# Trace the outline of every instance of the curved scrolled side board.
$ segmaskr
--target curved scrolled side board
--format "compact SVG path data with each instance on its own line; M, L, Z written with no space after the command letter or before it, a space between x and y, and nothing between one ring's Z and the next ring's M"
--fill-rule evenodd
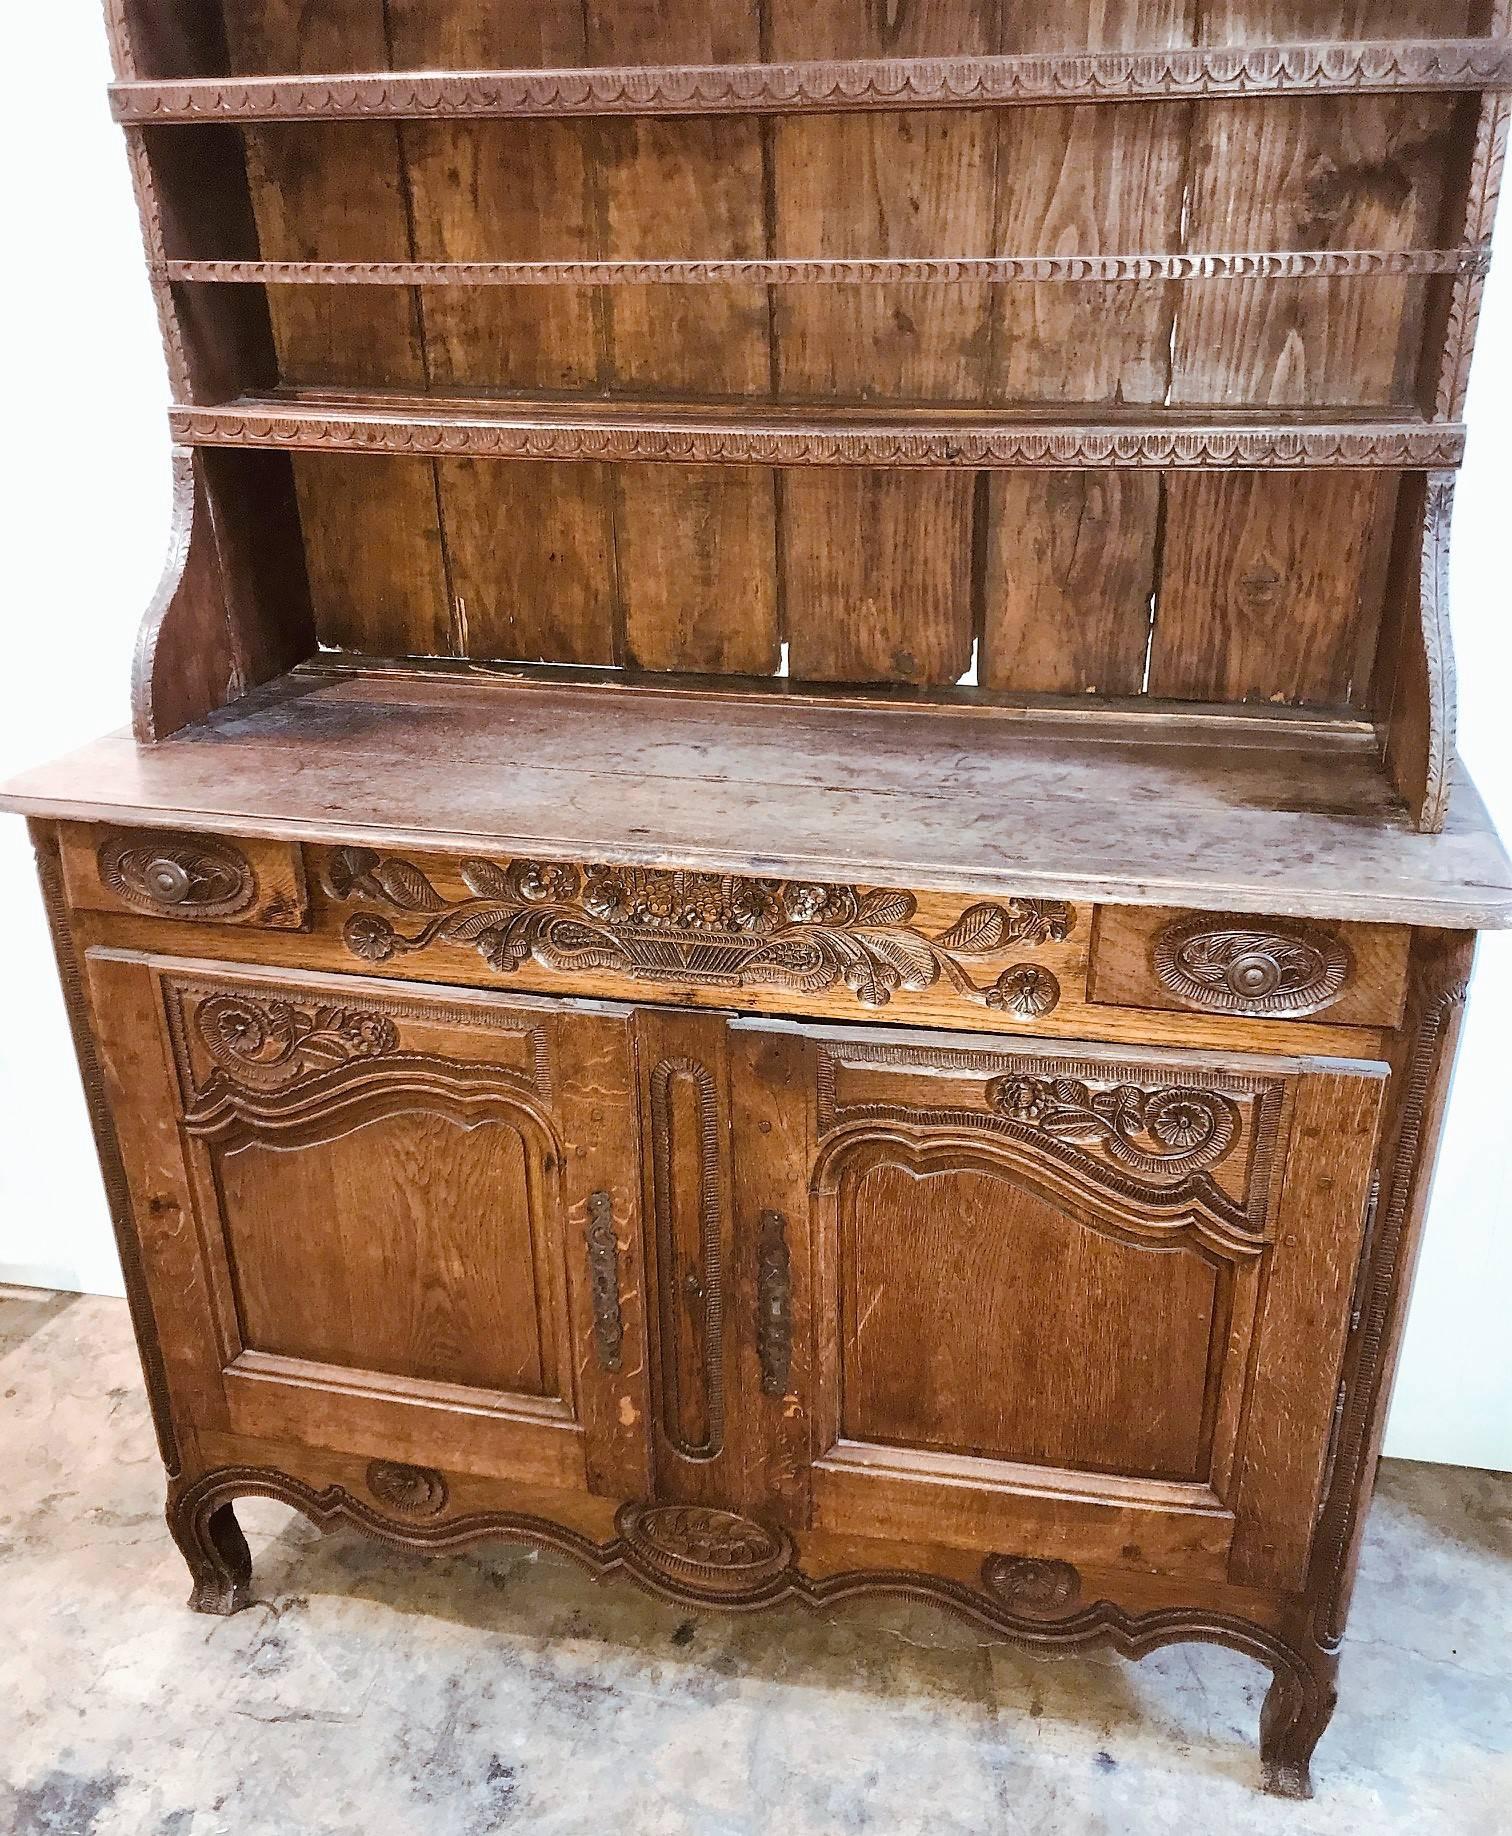
M248 556L237 555L231 568L223 564L222 548L234 532L219 525L210 485L212 458L184 447L174 447L171 537L163 574L139 630L132 674L133 733L141 745L162 741L302 660L316 648L306 602L296 585L280 592L271 618L255 602L255 593L232 584L255 573ZM268 521L287 514L291 490L260 467L257 476L247 478L243 513Z
M1292 1799L1311 1797L1310 1758L1335 1708L1337 1656L1304 1636L1293 1642L1267 1626L1193 1606L1130 1612L1105 1598L1083 1602L1075 1586L1014 1593L993 1580L1003 1559L987 1557L980 1590L941 1576L906 1570L855 1570L812 1577L801 1570L790 1538L728 1513L625 1505L616 1516L618 1534L603 1544L547 1519L510 1511L436 1516L429 1521L379 1511L337 1483L319 1490L288 1474L262 1466L218 1468L171 1492L166 1518L192 1574L191 1608L226 1616L252 1604L250 1552L233 1513L237 1498L267 1497L299 1510L325 1534L345 1527L414 1553L449 1555L495 1540L549 1548L570 1557L599 1582L623 1575L651 1595L681 1606L749 1612L789 1602L816 1610L868 1596L928 1603L1031 1652L1057 1653L1103 1648L1135 1661L1176 1643L1206 1643L1230 1648L1269 1668L1273 1677L1260 1714L1260 1745L1264 1789ZM746 1585L726 1567L662 1554L640 1527L648 1514L727 1518L751 1577ZM1032 1568L1067 1568L1066 1564L1030 1564ZM693 1578L706 1568L709 1582Z
M1378 700L1384 719L1384 757L1389 774L1419 832L1440 833L1446 822L1455 749L1456 709L1455 665L1449 614L1449 543L1454 497L1454 473L1432 472L1404 483L1402 531L1393 558Z

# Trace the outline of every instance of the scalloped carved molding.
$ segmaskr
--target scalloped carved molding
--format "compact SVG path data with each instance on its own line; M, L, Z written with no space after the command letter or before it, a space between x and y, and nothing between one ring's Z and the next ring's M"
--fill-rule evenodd
M572 1558L597 1580L623 1574L654 1595L692 1606L743 1610L791 1600L815 1611L866 1596L903 1599L936 1605L1028 1650L1059 1651L1107 1648L1134 1660L1178 1642L1209 1643L1231 1648L1269 1667L1273 1678L1261 1716L1261 1753L1268 1789L1292 1797L1309 1796L1308 1758L1332 1711L1337 1658L1303 1639L1291 1640L1269 1626L1202 1608L1168 1607L1138 1614L1102 1598L1059 1617L1018 1609L993 1591L918 1571L878 1568L810 1576L801 1569L787 1533L726 1513L630 1504L620 1510L616 1538L602 1545L560 1525L520 1513L478 1513L423 1523L382 1515L335 1483L319 1490L272 1468L230 1467L213 1470L170 1496L168 1523L194 1578L191 1604L201 1611L229 1614L250 1604L250 1555L234 1519L233 1500L246 1496L270 1497L300 1511L325 1532L346 1524L376 1539L417 1553L444 1554L499 1540L551 1548Z
M391 118L813 112L1263 95L1482 90L1512 84L1512 49L1495 39L1442 39L1392 42L1310 42L1274 46L1178 48L1133 52L1103 51L1029 55L451 73L365 73L327 77L272 76L116 83L110 91L114 117L123 122Z
M1410 420L1301 426L985 424L976 419L919 426L824 419L736 423L657 415L618 405L578 408L578 419L521 405L501 405L493 412L346 412L270 402L170 409L173 438L190 445L579 461L991 468L1004 467L1313 467L1439 469L1458 466L1463 457L1465 428Z
M431 286L562 286L736 284L1121 283L1198 279L1300 279L1351 276L1412 276L1484 274L1486 250L1471 247L1457 250L1394 250L1015 255L941 258L640 260L636 261L374 262L171 260L162 270L173 283Z

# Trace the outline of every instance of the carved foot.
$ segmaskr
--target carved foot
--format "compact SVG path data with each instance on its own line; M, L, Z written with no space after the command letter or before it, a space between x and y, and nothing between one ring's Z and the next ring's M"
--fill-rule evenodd
M1271 1795L1305 1801L1313 1796L1310 1763L1315 1747L1328 1725L1338 1699L1335 1684L1337 1660L1320 1654L1312 1667L1278 1668L1261 1710L1260 1745L1264 1790Z
M251 1604L251 1556L231 1503L226 1503L208 1511L191 1509L187 1512L170 1507L169 1526L189 1567L193 1583L189 1604L194 1611L222 1616L232 1615Z

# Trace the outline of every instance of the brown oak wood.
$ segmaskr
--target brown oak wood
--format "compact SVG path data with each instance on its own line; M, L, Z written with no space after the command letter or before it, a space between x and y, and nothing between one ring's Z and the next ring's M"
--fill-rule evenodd
M132 727L0 793L28 816L168 1482L168 1519L202 1612L244 1608L254 1580L234 1501L261 1495L416 1553L511 1539L694 1605L742 1610L876 1594L942 1606L1031 1651L1220 1642L1269 1668L1259 1752L1266 1789L1299 1798L1335 1701L1338 1657L1476 928L1512 925L1512 868L1456 759L1446 588L1452 473L1508 120L1507 0L1059 0L1035 9L971 0L620 0L106 1L114 69L179 441L172 555L137 648Z

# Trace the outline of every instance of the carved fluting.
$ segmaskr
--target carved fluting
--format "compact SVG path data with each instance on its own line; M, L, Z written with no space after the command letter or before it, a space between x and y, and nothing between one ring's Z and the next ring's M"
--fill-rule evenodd
M1156 978L1164 989L1193 1006L1204 1010L1261 1016L1282 1014L1301 1015L1322 1011L1336 1002L1352 978L1352 955L1341 937L1321 927L1267 920L1251 926L1205 917L1173 923L1159 934L1152 953Z
M651 1145L651 1190L660 1322L659 1363L662 1424L669 1445L684 1459L697 1462L715 1460L725 1447L725 1273L721 1242L722 1203L720 1114L715 1080L707 1066L692 1058L661 1059L652 1070L647 1088ZM695 1105L696 1137L679 1141L674 1095L682 1085L691 1091ZM684 1364L678 1355L680 1315L695 1323L697 1373ZM686 1221L678 1203L680 1167L696 1173L696 1215Z
M994 1080L988 1087L989 1104L1011 1122L1057 1141L1093 1144L1117 1165L1146 1176L1180 1177L1212 1169L1226 1158L1242 1135L1238 1107L1227 1097L1213 1090L1176 1086L1148 1090L1129 1083L1097 1091L1073 1077L1010 1076Z
M259 998L240 993L209 996L194 1009L194 1031L220 1073L230 1082L260 1091L281 1090L307 1076L346 1064L380 1057L397 1051L398 1035L393 1022L379 1013L330 1005L308 1005L283 998Z
M775 285L1017 283L1141 283L1198 279L1292 279L1475 274L1484 268L1483 248L1438 250L1349 250L1017 255L943 258L731 258L704 260L458 262L345 262L179 259L165 262L166 279L176 283L423 286L570 286L744 284Z
M470 945L499 973L510 974L528 962L561 973L608 971L640 980L739 988L769 986L816 994L846 987L864 1007L886 1007L896 992L921 993L944 981L974 1004L1025 1015L1044 1014L1060 999L1055 977L1026 964L1013 964L989 984L978 984L961 961L1066 938L1075 922L1073 909L1061 902L1017 899L969 906L946 931L931 935L916 926L917 900L907 891L647 869L465 860L458 870L472 897L449 901L415 864L359 849L338 849L330 857L325 881L337 900L363 900L426 918L422 928L407 935L378 913L355 914L342 928L346 948L366 961L381 962L440 943Z
M136 909L183 918L210 919L228 917L246 909L256 896L256 879L248 859L229 844L202 837L133 833L108 836L96 852L100 881L111 893Z
M780 1397L787 1392L792 1354L792 1286L790 1253L787 1240L787 1219L780 1211L768 1210L761 1212L758 1241L758 1316L757 1339L763 1394Z
M614 1373L621 1369L624 1334L619 1275L618 1246L614 1225L612 1202L607 1192L595 1191L589 1198L586 1244L596 1351L601 1367Z
M1183 97L1485 89L1512 82L1512 55L1500 41L1470 38L1391 42L1322 42L1236 48L1221 47L974 57L822 61L764 64L309 77L281 76L115 84L111 91L113 111L120 121L155 122L227 119L279 120L315 115L329 119L837 111L1055 102L1111 102Z
M695 1505L631 1505L621 1508L616 1524L633 1558L655 1573L690 1588L715 1594L742 1593L778 1578L793 1560L793 1545L787 1534L728 1511Z
M1081 1581L1078 1569L1063 1560L997 1555L987 1558L982 1567L983 1584L989 1595L1012 1608L1047 1613L1062 1612L1074 1606L1080 1595Z
M816 465L984 469L1128 467L1191 468L1320 467L1413 469L1458 467L1464 455L1464 426L1403 420L1366 424L1232 426L1188 423L1176 425L984 424L977 420L940 420L923 427L827 419L806 424L703 421L637 413L622 407L598 407L576 420L526 407L465 411L348 412L299 406L239 404L225 407L174 407L169 414L174 439L192 445L572 461L754 464L793 467Z
M448 1499L448 1488L441 1474L432 1469L394 1462L374 1461L367 1467L366 1480L369 1491L380 1504L407 1517L431 1517L443 1512Z

